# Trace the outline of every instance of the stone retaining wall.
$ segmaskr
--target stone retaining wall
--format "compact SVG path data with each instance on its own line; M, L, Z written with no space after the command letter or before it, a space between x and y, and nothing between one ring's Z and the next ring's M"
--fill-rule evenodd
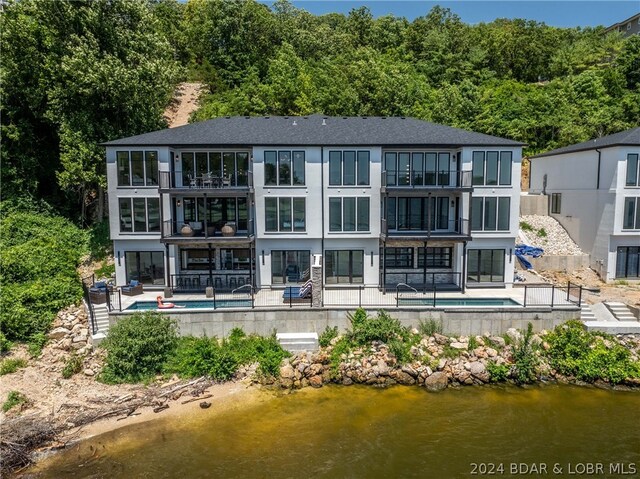
M589 267L590 257L589 255L584 254L582 255L544 255L539 258L526 258L532 263L533 267L536 271L555 271L572 272L579 269Z
M321 333L327 326L332 327L337 326L340 331L345 331L349 325L347 314L354 311L355 307L349 309L335 308L314 309L298 307L284 309L239 311L231 310L206 312L182 310L164 313L177 320L182 335L202 335L223 337L228 335L233 328L240 327L247 333L256 333L262 335L269 335L275 330L281 333L304 332L314 332ZM549 330L568 320L579 318L580 314L579 307L556 308L544 307L519 308L498 309L478 308L435 309L421 310L406 308L394 308L387 310L391 316L399 319L404 326L417 327L420 320L426 321L430 319L441 321L444 333L455 335L479 335L487 333L494 335L504 334L509 328L526 329L528 321L533 323L534 331ZM130 313L110 313L110 326ZM370 309L369 314L375 314L377 309Z

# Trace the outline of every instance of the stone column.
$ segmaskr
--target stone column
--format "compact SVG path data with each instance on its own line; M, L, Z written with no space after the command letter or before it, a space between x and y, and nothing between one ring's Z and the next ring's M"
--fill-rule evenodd
M320 259L320 255L314 255L314 263L311 267L312 295L312 307L317 308L322 308L322 267Z

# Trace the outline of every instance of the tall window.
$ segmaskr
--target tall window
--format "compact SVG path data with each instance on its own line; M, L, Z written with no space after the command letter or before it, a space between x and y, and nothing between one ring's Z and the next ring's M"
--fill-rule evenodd
M160 223L159 198L119 198L120 220L120 232L160 232Z
M617 247L616 273L616 278L636 278L640 277L640 247L635 246L631 247Z
M304 232L306 229L306 221L305 198L296 198L286 197L272 198L265 198L265 231L270 232L284 232L288 231L299 232Z
M360 250L336 250L332 251L325 251L325 284L335 284L352 283L359 284L363 283L364 257L364 251Z
M640 186L640 169L639 154L627 154L626 180L626 186Z
M473 197L471 207L471 227L472 231L508 231L510 228L510 197Z
M626 197L625 200L623 220L623 229L640 229L640 197Z
M560 214L561 212L561 200L562 194L560 193L552 193L551 198L551 213L554 214Z
M251 270L251 250L247 248L231 248L229 249L220 249L220 269L225 270Z
M497 151L474 151L472 159L472 184L482 186L511 185L512 181L512 152L508 151L499 152Z
M345 232L356 231L369 231L370 227L370 199L367 197L347 197L343 198L329 198L329 230L337 232L341 231Z
M386 184L390 186L448 186L450 183L450 153L446 152L385 152L384 159L384 169L386 172Z
M116 154L118 177L118 186L158 186L158 155L157 151L118 151Z
M467 264L467 281L470 283L486 283L497 282L504 283L504 277L505 249L483 249L481 250L469 250Z
M248 186L249 158L249 153L245 151L236 152L224 151L218 151L216 152L182 152L181 156L182 160L182 176L183 186L189 186L192 179L197 178L201 178L206 175L210 175L217 180L217 184L224 186Z
M137 280L144 284L165 285L164 272L164 252L132 251L125 251L125 264L126 280L128 284L132 280Z
M413 269L413 248L404 248L388 247L384 249L384 263L387 268L406 268Z
M208 227L214 227L219 231L227 222L236 222L236 231L244 231L248 229L248 217L247 200L245 197L231 198L207 198L205 207L205 198L193 198L187 197L182 200L184 205L183 209L185 222L205 222L205 218Z
M336 185L353 186L358 185L370 185L370 151L329 151L329 185Z
M264 151L264 160L265 185L290 186L305 185L305 151Z
M425 248L418 248L418 268L424 268L426 263L426 268L451 268L452 264L452 247L427 247L425 252Z
M410 230L423 231L446 230L454 223L449 218L449 203L450 197L441 197L421 198L389 197L387 203L387 227L391 230Z
M293 251L271 251L271 258L272 284L297 283L307 280L310 274L310 251L306 250L295 250Z

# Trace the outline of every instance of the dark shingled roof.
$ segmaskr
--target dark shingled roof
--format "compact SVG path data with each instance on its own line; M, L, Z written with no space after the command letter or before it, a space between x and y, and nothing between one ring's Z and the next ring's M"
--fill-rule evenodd
M589 150L600 148L604 148L623 145L640 146L640 127L624 131L600 138L572 145L542 153L531 157L532 159L556 155Z
M102 146L195 146L218 145L259 146L284 145L299 146L308 145L364 146L403 145L446 146L495 146L516 147L525 145L520 142L428 122L411 118L397 117L328 117L320 115L311 115L303 117L233 117L219 118L107 142Z

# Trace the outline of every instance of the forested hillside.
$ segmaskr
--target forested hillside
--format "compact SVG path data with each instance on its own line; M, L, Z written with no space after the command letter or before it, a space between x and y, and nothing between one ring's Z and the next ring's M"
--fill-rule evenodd
M103 217L104 155L100 142L164 127L162 113L178 80L203 80L209 89L194 120L230 115L304 115L317 112L329 115L395 115L410 116L519 140L528 143L527 153L534 153L640 125L640 36L605 35L602 28L562 29L523 19L468 25L447 9L436 7L413 21L389 16L374 18L364 6L349 13L314 16L281 0L271 8L253 1L193 0L178 4L177 0L97 0L91 1L23 0L9 4L0 16L2 51L2 184L4 197L26 195L49 201L70 218L87 224Z

